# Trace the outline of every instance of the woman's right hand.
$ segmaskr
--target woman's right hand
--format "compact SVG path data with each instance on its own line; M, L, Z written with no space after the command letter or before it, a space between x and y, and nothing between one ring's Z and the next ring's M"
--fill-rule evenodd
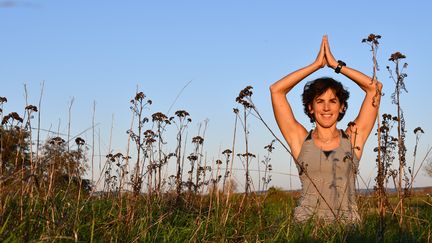
M313 64L316 65L317 65L318 68L322 68L326 66L327 64L326 55L325 57L325 52L326 36L323 36L323 37L320 48L319 52L316 59Z

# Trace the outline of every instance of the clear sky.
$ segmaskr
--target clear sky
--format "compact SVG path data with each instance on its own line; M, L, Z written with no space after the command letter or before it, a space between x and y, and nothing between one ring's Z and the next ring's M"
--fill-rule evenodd
M231 147L234 119L232 108L238 107L234 100L241 89L248 85L254 86L253 100L270 127L280 135L273 117L268 89L269 85L285 75L312 62L317 54L322 35L327 33L334 56L368 75L373 74L370 47L360 41L371 33L382 35L378 58L381 69L377 76L385 86L381 111L395 114L395 108L389 100L395 86L385 67L393 64L387 60L393 52L399 51L406 55L407 71L406 85L409 93L402 95L402 105L406 116L408 160L413 161L414 129L419 126L426 132L421 138L417 164L423 159L426 149L432 145L431 100L432 81L430 77L432 50L431 1L253 1L108 1L57 1L51 0L5 1L0 2L0 95L9 98L4 113L14 111L23 112L25 102L23 86L27 85L29 103L37 105L42 80L45 84L42 107L42 128L67 133L68 105L74 97L72 112L72 134L81 133L92 125L93 102L96 102L96 120L101 139L101 153L106 154L108 150L110 127L114 116L113 150L125 152L127 141L125 132L130 126L129 100L133 97L137 88L154 101L146 115L159 111L166 113L174 102L169 115L180 108L190 112L193 121L188 130L189 138L197 134L200 123L209 118L204 151L209 161L219 158L220 151ZM295 167L290 167L289 156L277 143L272 158L274 171L272 185L285 188L299 188L299 182L296 176L289 177L288 173L297 174ZM351 92L347 114L340 124L341 129L354 118L363 98L363 92L349 80L328 69L323 69L309 77L330 76L341 81ZM273 139L270 134L256 118L250 117L250 140L252 153L259 154L261 161L265 154L263 147ZM376 169L374 148L376 139L372 134L361 162L360 174L372 187ZM310 124L303 113L299 97L304 83L292 90L290 100L297 118L310 129ZM432 181L421 170L415 184L421 186L430 185ZM81 135L90 143L92 133L88 131ZM168 138L174 148L175 136ZM236 152L244 152L240 142ZM188 84L176 101L176 95ZM235 167L242 168L238 160Z

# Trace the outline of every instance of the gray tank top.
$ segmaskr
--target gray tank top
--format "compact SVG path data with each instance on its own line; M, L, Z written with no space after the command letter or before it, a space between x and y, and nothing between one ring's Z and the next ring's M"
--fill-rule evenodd
M360 219L355 198L355 183L359 161L354 152L350 140L344 131L340 129L340 144L336 149L329 151L324 151L315 145L312 136L312 131L310 131L302 146L298 159L301 166L297 166L302 184L302 194L298 205L294 211L294 218L298 221L302 222L306 221L312 217L316 217L327 222L333 222L337 219L342 222L358 222Z

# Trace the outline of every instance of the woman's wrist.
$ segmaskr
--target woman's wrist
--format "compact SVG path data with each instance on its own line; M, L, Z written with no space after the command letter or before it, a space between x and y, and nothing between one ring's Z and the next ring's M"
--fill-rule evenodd
M313 68L314 71L316 71L322 68L324 66L320 63L318 62L314 62L310 65L309 66Z
M334 70L337 68L338 64L338 62L334 61L336 62L329 63L329 65L328 66Z
M346 66L346 63L340 60L338 60L336 68L334 69L336 73L340 74L339 73L341 72L342 68Z

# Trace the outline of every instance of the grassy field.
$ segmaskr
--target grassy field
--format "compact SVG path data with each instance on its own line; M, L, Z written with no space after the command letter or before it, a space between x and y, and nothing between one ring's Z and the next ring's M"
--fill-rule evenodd
M42 241L87 242L183 242L187 241L198 242L306 242L372 242L378 239L377 231L379 220L374 197L359 198L360 211L362 216L362 224L349 226L333 225L323 225L318 222L299 224L292 221L292 212L296 198L290 193L271 188L266 194L234 194L227 203L225 195L215 192L211 195L202 196L190 194L183 194L179 201L174 194L166 194L150 198L146 195L135 196L131 194L116 195L103 194L95 196L59 191L47 200L38 196L29 197L9 196L2 198L0 238L2 242ZM384 242L430 242L432 234L432 199L424 195L416 195L407 200L405 222L401 227L398 222L398 217L392 215L391 210L386 214L384 238ZM398 200L390 198L391 206Z

